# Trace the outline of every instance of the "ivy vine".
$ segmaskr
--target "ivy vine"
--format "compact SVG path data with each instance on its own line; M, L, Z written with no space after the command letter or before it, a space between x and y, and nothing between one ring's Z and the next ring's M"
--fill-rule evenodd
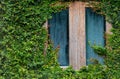
M96 12L98 9L98 11L106 16L108 21L113 25L112 33L114 34L110 35L109 42L108 46L106 48L96 47L95 46L97 52L101 55L105 55L105 65L96 64L92 65L88 65L87 67L84 67L77 71L75 71L70 67L64 70L60 68L58 63L57 62L57 53L58 49L54 50L51 44L48 44L46 49L46 42L49 41L47 32L43 25L49 18L52 18L51 13L60 11L63 9L65 9L72 0L68 1L68 2L60 0L1 0L0 3L0 79L119 79L120 77L120 72L119 74L120 68L120 17L120 5L119 7L120 1L118 0L101 0L98 5L94 4L91 5L95 6ZM86 1L90 3L92 2L90 1Z

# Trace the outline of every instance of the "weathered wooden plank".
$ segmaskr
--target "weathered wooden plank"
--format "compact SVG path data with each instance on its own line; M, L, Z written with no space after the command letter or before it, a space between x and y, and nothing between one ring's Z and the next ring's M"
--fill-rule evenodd
M78 1L71 3L69 7L69 55L70 65L76 70L81 69L79 68L86 65L86 45L85 41L86 43L85 39L86 41L85 36L85 3L81 2L76 2Z
M101 57L97 54L96 54L91 46L93 45L97 45L102 46L104 47L105 43L104 35L105 31L105 20L104 16L101 15L94 12L93 11L91 8L86 8L86 56L87 62L86 60L87 64L87 65L92 63L90 60L91 58L96 59L101 63L103 64L103 58Z

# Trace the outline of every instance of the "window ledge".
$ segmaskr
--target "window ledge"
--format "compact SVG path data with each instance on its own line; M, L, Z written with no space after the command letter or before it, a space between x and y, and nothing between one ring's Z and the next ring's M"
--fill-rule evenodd
M60 66L60 68L65 69L69 67L70 66Z

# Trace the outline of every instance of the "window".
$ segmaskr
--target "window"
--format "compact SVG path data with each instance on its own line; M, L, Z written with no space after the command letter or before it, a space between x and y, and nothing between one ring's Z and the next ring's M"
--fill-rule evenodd
M94 52L94 50L93 50L90 45L99 45L100 46L104 47L105 45L105 41L104 37L105 31L105 20L104 16L101 15L96 13L90 8L86 8L86 63L87 65L93 63L91 62L90 61L91 58L97 59L102 65L103 63L103 58ZM89 46L89 41L90 43L90 44Z
M89 45L88 42L89 40L92 45L94 44L98 45L105 46L105 42L104 35L105 32L109 32L109 30L111 27L109 23L106 23L104 16L97 14L90 9L91 8L86 8L86 6L84 2L76 1L72 3L71 3L69 7L69 9L61 11L62 12L56 13L55 12L52 16L54 17L52 19L48 20L48 23L50 27L49 30L50 38L53 42L54 46L54 48L60 47L59 51L58 62L59 62L61 66L66 66L70 65L76 70L80 69L81 67L92 63L90 61L90 58L95 58L100 61L99 62L103 64L103 58L97 55Z
M59 64L62 66L68 66L69 64L69 51L68 53L69 49L69 45L68 47L69 43L68 45L69 41L69 36L68 32L69 34L68 30L69 32L68 27L69 26L68 23L69 25L68 21L69 23L68 19L69 21L68 16L68 9L66 10L64 10L58 13L56 13L52 14L52 19L49 20L48 23L50 27L49 29L50 39L52 40L54 47L55 48L59 47L58 60Z

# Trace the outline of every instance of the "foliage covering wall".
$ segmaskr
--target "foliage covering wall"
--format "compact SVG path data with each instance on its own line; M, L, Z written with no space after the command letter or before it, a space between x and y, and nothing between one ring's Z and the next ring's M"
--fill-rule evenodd
M51 49L53 49L51 44L49 44L46 49L46 43L49 42L48 39L48 35L46 29L42 27L45 21L49 18L51 18L51 13L53 12L57 12L65 8L66 8L68 3L63 3L59 1L55 0L5 0L1 0L0 3L0 79L114 79L119 79L120 77L120 72L119 74L120 68L120 17L120 8L119 4L120 4L119 0L114 1L112 0L102 0L100 4L92 4L95 5L94 9L99 13L100 13L104 14L107 18L113 25L113 27L114 27L112 31L114 33L110 36L108 45L106 48L102 48L94 45L94 49L99 52L101 52L99 54L105 57L105 65L95 64L87 66L89 67L84 67L80 70L79 71L75 71L70 67L64 70L60 68L58 63L57 62L57 53L58 49L54 50ZM103 53L105 54L100 54Z

